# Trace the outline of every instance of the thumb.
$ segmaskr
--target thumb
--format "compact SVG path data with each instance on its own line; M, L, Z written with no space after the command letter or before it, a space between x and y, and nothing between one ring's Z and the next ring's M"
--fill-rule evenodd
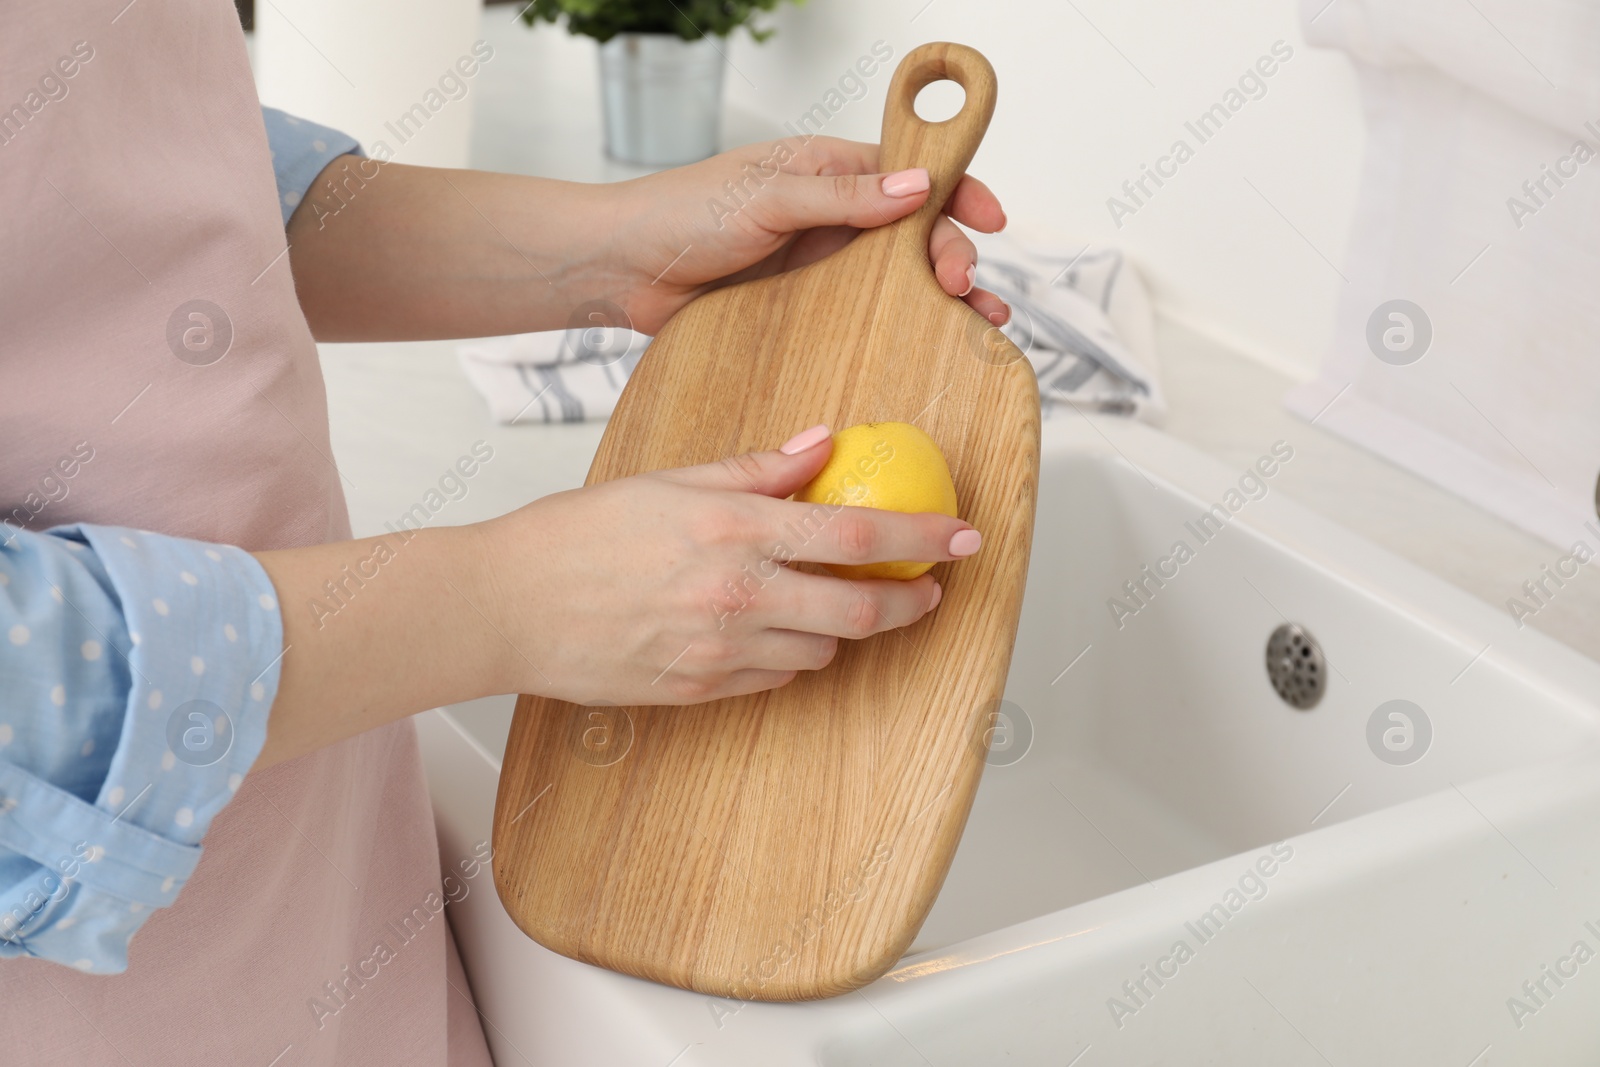
M924 168L913 168L888 174L848 174L828 176L803 176L785 175L773 188L774 196L753 200L753 205L761 205L759 218L762 226L774 232L789 232L822 226L844 225L863 229L884 225L908 214L922 206L930 188L928 171Z
M756 493L781 499L800 489L820 471L831 454L831 433L826 425L817 425L798 434L775 450L750 452L697 466L659 472L661 476L682 484L706 488Z

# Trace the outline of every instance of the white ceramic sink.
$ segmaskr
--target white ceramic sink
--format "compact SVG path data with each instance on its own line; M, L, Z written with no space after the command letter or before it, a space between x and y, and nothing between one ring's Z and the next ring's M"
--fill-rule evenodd
M1027 596L997 742L949 878L912 951L891 974L859 993L816 1004L743 1006L612 974L556 956L516 932L485 878L450 911L499 1064L978 1064L1579 1064L1600 1054L1600 666L1288 501L1258 469L1226 467L1144 426L1067 414L1046 421L1038 522ZM446 865L488 837L508 704L488 714L430 715L421 720ZM1278 698L1265 670L1268 636L1285 621L1302 625L1325 653L1326 689L1313 709L1300 711ZM1262 469L1279 470L1294 442L1261 441ZM1196 520L1215 503L1235 511L1202 532Z

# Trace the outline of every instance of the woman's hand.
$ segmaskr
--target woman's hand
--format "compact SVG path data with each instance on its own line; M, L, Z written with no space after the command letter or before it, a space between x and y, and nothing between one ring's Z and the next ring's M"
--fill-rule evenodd
M912 624L938 605L942 592L934 579L852 581L784 566L791 561L856 564L898 560L947 561L972 555L981 540L968 523L948 516L805 504L782 499L816 476L832 451L827 428L815 426L778 448L702 466L649 473L554 495L487 523L397 532L374 538L256 554L278 592L286 647L260 768L420 711L496 693L527 692L576 702L651 705L690 703L773 688L830 663L840 641Z
M427 168L343 156L328 165L289 220L289 259L302 309L319 341L360 341L474 337L569 328L590 300L620 304L634 328L653 335L683 304L713 287L806 265L840 248L862 229L884 225L917 210L929 196L925 170L877 174L878 146L818 136L748 146L702 162L617 184L586 184L476 171ZM931 232L929 254L940 285L1000 326L1010 311L996 295L972 287L977 250L952 219L985 233L1006 225L998 200L979 180L963 177ZM743 190L735 200L725 182Z
M817 136L746 146L691 165L662 172L612 187L618 200L615 226L596 267L606 272L608 298L624 306L637 330L653 335L678 308L708 289L804 266L842 247L861 230L887 224L919 209L928 197L928 173L921 168L890 174L878 173L878 145ZM981 232L998 232L1007 222L996 196L979 180L965 175L932 230L928 252L940 286L1000 326L1009 319L1010 310L996 295L974 287L976 248L952 219Z
M691 703L782 686L802 670L818 670L831 663L841 638L859 638L915 622L940 602L942 591L934 579L853 581L784 567L787 561L854 564L894 560L945 561L972 554L978 539L970 534L951 552L952 539L971 524L946 516L807 504L783 500L820 471L832 449L826 428L817 427L781 447L698 467L649 473L547 497L485 526L484 534L490 599L484 608L519 649L509 661L519 690L581 702L654 705Z

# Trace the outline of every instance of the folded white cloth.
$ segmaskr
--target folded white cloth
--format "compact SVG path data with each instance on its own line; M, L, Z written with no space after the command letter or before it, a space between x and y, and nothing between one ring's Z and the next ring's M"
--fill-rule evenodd
M1166 413L1153 343L1153 311L1147 291L1120 251L1090 247L1050 250L1032 249L1001 235L974 235L979 247L978 286L994 291L1013 308L1013 319L1002 331L1027 354L1037 374L1046 416L1059 404L1136 416L1155 423ZM571 422L607 419L649 339L626 329L594 325L582 328L473 340L458 347L458 356L469 381L484 396L495 422Z
M458 346L458 358L471 384L488 402L491 418L498 423L542 422L551 423L608 419L628 378L650 339L645 335L620 327L593 326L581 328L477 339Z
M1600 329L1600 87L1600 5L1562 0L1478 0L1470 6L1428 0L1301 0L1309 42L1345 49L1357 63L1369 141L1332 346L1317 377L1285 398L1291 411L1410 469L1554 545L1569 548L1594 516L1596 479L1600 472L1600 362L1592 358L1593 338ZM1390 327L1419 346L1414 353L1384 351ZM1404 320L1391 314L1404 301Z
M1045 418L1062 405L1132 416L1159 425L1166 411L1154 345L1154 316L1151 300L1138 275L1118 249L1091 246L1050 250L1030 247L1008 235L972 235L979 250L977 285L996 293L1012 307L1013 317L1001 331L1027 354L1036 372Z

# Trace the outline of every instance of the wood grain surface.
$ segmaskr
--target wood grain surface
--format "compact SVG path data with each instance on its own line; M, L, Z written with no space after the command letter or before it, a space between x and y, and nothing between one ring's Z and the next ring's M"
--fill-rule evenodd
M796 1001L845 993L878 978L900 958L918 930L947 872L981 774L993 709L1003 692L1026 578L1038 478L1039 401L1031 366L998 330L938 286L927 257L928 232L984 135L996 100L994 72L979 52L954 44L926 44L904 57L887 92L881 170L926 165L933 179L930 200L915 215L862 234L838 253L796 271L711 292L682 309L650 344L609 422L589 476L590 483L773 447L807 425L913 422L939 443L952 468L961 514L985 536L977 556L933 569L945 592L941 607L910 627L843 644L833 664L775 691L689 707L585 707L526 695L520 698L504 760L494 823L494 872L501 899L521 930L555 952L622 972L726 998ZM957 81L967 92L962 111L940 124L922 121L911 106L920 88L941 78Z

